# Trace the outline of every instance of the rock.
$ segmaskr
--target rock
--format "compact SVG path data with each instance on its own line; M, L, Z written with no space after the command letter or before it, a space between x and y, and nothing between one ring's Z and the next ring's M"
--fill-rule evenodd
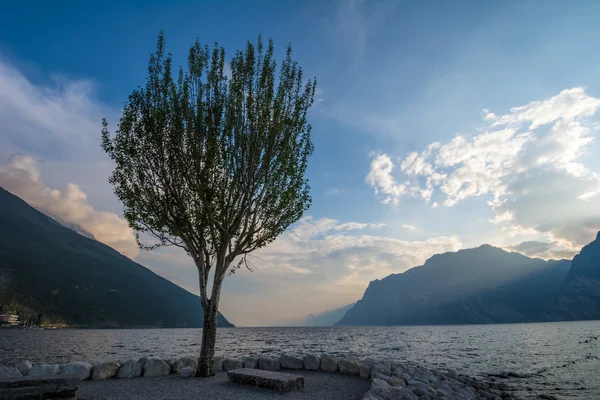
M456 379L458 378L456 371L451 369L448 369L446 373L446 374L449 378Z
M197 375L196 374L198 367L198 361L196 357L193 357L190 356L186 357L182 357L177 359L174 363L174 365L172 369L172 372L176 373L181 375L181 370L184 368L191 368L193 371L193 375Z
M77 377L58 376L21 377L5 379L0 380L0 396L3 400L48 399L68 399L73 400L77 398L77 394L79 381Z
M376 364L372 366L371 371L371 377L376 373L380 373L387 376L391 376L391 371L387 366L380 364Z
M258 357L254 356L248 356L243 359L243 367L246 368L257 369L258 367Z
M183 377L191 377L195 376L197 370L191 367L184 367L180 369L179 374Z
M374 373L371 379L378 379L382 380L386 382L391 378L387 376L380 373Z
M406 386L406 382L402 379L396 376L393 376L388 379L388 384L393 387L404 387Z
M17 378L22 377L22 375L18 368L5 366L0 365L0 379Z
M369 379L371 374L371 372L372 364L369 364L361 363L359 374L362 379Z
M358 376L360 375L360 366L357 362L345 359L340 359L338 362L338 370L341 374L345 375Z
M557 398L555 396L547 394L541 394L537 397L539 397L539 399L550 400L557 400Z
M395 371L391 374L394 376L404 380L406 382L407 382L412 379L410 375L408 373L400 371Z
M96 381L97 380L102 380L113 377L116 375L120 367L120 363L113 361L103 362L95 364L93 366L91 379Z
M136 360L131 359L124 362L120 368L117 374L117 378L131 378L140 377L142 372L142 365Z
M16 368L18 369L22 376L27 376L29 373L32 367L32 363L30 361L26 360L18 364Z
M417 387L413 389L413 393L421 398L426 395L435 397L437 394L435 390L431 387L425 384L419 382L418 384L417 382Z
M411 392L406 389L407 388L392 387L390 390L391 398L393 400L416 400L419 398L416 396ZM448 397L448 399L453 399L453 397Z
M223 357L219 357L214 357L214 370L217 371L222 371L223 369Z
M172 371L177 359L174 357L172 357L165 360L165 361L169 366L171 369Z
M138 362L142 367L143 368L145 364L148 359L147 357L141 357L139 360L138 358Z
M57 364L35 364L29 372L28 376L32 377L36 377L49 376L58 375L60 371L60 366Z
M281 368L280 363L278 359L272 356L261 356L258 363L259 367L260 370L275 371L280 369Z
M371 388L370 392L379 400L392 400L392 395L390 391L390 390L383 389L379 388Z
M373 392L369 391L370 392L365 393L363 397L363 400L380 400Z
M243 368L244 364L242 360L236 359L225 359L223 362L223 370L226 371Z
M303 369L304 367L303 361L301 358L284 354L284 355L280 356L279 361L281 365L282 368L287 369Z
M389 391L391 388L391 387L387 382L383 380L378 378L374 378L372 381L371 388L377 390L377 389L381 389Z
M304 368L307 370L319 370L320 366L320 359L314 355L305 355L302 360L303 362Z
M74 361L76 362L70 362L63 365L62 370L62 375L74 376L81 380L85 380L91 377L92 372L92 368L93 368L91 364L86 362Z
M320 367L321 371L330 372L337 372L337 368L338 360L334 357L327 355L321 359L321 363Z
M171 369L167 363L163 360L159 358L149 358L146 362L143 367L143 377L152 377L169 375Z
M274 389L282 393L284 392L299 391L304 388L304 377L285 373L254 369L248 369L245 368L234 370L228 372L228 379L232 382L257 386L260 387Z

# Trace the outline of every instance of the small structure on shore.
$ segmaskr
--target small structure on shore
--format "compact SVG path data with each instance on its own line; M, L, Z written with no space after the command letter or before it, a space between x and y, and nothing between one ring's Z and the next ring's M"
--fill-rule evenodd
M9 313L0 313L0 326L16 326L20 325L19 317L17 314Z

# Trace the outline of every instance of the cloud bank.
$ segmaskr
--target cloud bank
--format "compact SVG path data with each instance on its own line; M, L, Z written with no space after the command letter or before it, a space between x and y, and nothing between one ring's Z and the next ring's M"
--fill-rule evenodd
M592 140L598 124L593 118L600 107L600 99L588 95L582 87L565 90L548 99L513 108L507 114L498 115L484 109L482 133L469 136L460 135L445 143L433 142L420 152L414 152L395 163L390 155L383 153L371 153L372 161L366 181L380 197L382 203L398 204L404 196L419 197L434 207L440 204L451 207L469 198L484 196L495 215L491 222L500 226L507 236L526 235L542 235L553 245L557 255L573 254L592 239L600 228L600 176L580 161ZM554 256L551 250L539 245L540 253L531 252L534 246L523 252L530 255Z
M82 79L74 80L56 75L52 76L49 83L42 85L35 85L15 67L3 60L0 54L0 122L0 138L3 149L9 153L20 152L48 158L64 160L68 159L89 160L91 155L96 158L102 154L100 148L100 121L103 116L114 118L115 111L95 98L93 81Z
M86 194L75 184L68 183L63 191L46 186L42 180L36 161L31 156L14 155L7 165L0 166L0 186L26 201L32 206L65 224L92 236L97 240L111 247L129 257L138 256L139 250L132 231L125 220L113 213L95 210L93 206L88 203Z

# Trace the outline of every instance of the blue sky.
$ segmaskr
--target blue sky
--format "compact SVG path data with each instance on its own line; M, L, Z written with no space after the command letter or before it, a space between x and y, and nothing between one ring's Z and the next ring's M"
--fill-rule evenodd
M269 325L295 322L305 315L344 305L360 298L369 281L418 265L433 254L488 243L542 258L570 257L600 229L600 166L597 135L600 103L600 28L596 20L600 2L533 1L352 1L281 2L138 1L38 2L4 4L0 36L0 184L38 207L82 229L191 291L197 292L196 270L186 256L172 250L140 254L132 244L132 233L120 218L121 206L106 181L112 165L99 146L100 118L106 116L116 125L122 104L133 88L144 82L148 58L161 28L165 30L168 49L181 64L195 37L208 44L218 40L230 55L259 34L273 38L280 55L291 41L295 56L308 76L318 77L318 98L310 113L315 149L308 171L314 203L303 220L255 258L256 272L241 272L227 280L221 310L235 323L242 325Z

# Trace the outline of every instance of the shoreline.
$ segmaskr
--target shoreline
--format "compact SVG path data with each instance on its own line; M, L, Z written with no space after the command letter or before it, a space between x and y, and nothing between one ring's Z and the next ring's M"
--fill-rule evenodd
M341 375L370 382L370 386L366 392L360 394L363 400L414 399L465 399L469 400L492 399L518 399L506 385L489 382L458 374L452 370L441 371L430 369L411 363L368 358L359 359L337 355L296 353L288 354L239 357L233 358L215 357L215 369L218 375L228 371L241 368L250 368L291 373L308 373L312 376L319 376L314 381L327 380L327 376ZM133 386L137 388L149 378L156 378L177 375L183 378L202 381L209 378L195 378L198 362L197 356L183 356L175 358L165 359L154 357L114 361L92 362L74 361L62 364L33 364L27 361L23 361L12 367L0 366L0 379L7 378L54 376L75 376L81 381L141 381ZM237 390L246 391L245 386L237 385Z

